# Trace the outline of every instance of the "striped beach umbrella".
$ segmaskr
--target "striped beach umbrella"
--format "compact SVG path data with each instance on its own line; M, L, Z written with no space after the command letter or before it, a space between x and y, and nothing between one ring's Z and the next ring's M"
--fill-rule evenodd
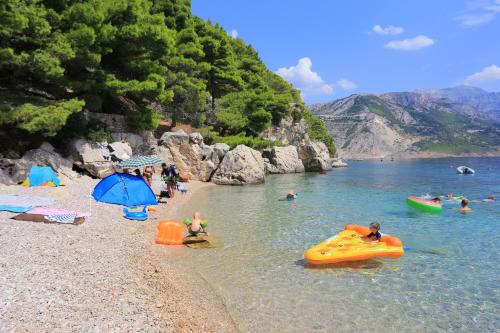
M140 155L136 155L127 160L119 162L118 165L119 167L128 169L145 167L146 166L159 164L164 162L156 155L146 155L144 156Z

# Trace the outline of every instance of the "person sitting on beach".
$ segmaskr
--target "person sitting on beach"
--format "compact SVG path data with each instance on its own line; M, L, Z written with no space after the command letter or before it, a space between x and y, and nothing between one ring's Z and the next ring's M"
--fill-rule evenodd
M496 198L494 194L490 194L486 199L483 199L483 202L492 202L496 201Z
M141 177L142 177L142 175L140 169L135 169L134 172L136 176Z
M380 224L375 222L371 223L370 222L369 230L370 228L370 233L367 235L363 237L371 241L380 241L382 234L378 231L380 231Z
M189 236L197 236L202 233L203 233L208 236L208 232L206 230L206 223L201 219L201 215L198 211L193 215L193 219L188 227Z
M467 213L471 211L472 210L469 206L469 200L464 198L461 202L461 207L460 212L465 213Z
M145 181L151 188L152 184L153 175L155 172L155 170L153 166L146 166L143 173Z

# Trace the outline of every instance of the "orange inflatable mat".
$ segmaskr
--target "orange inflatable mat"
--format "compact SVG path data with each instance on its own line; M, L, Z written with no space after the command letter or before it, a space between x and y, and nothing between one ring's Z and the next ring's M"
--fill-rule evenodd
M373 242L363 238L370 233L369 228L357 225L346 225L345 230L317 245L307 250L304 255L309 264L327 264L350 261L358 261L376 258L382 258L386 257L395 258L401 257L404 254L403 245L400 239L389 235L382 235L381 240L377 242Z
M182 245L184 236L185 228L184 224L179 221L160 221L158 224L158 233L156 239L156 244L171 245Z

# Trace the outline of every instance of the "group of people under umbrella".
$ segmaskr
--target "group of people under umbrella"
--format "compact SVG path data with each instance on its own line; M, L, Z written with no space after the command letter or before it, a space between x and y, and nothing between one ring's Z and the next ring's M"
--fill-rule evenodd
M154 165L161 164L162 169L161 174L161 178L165 185L162 189L162 193L169 198L173 198L177 187L177 182L179 179L179 174L174 165L168 165L161 160L157 155L150 155L148 156L135 156L125 161L118 163L119 167L125 170L134 170L135 175L143 178L151 188L153 184L153 176L156 172ZM140 168L144 168L142 172Z
M134 217L134 214L131 215L127 213L140 213L138 212L129 212L127 207L144 206L143 214L137 214L138 219L147 219L147 206L154 206L158 204L158 200L151 187L153 175L155 172L154 165L162 164L162 168L161 175L164 185L160 194L160 198L164 196L172 198L174 195L179 175L174 165L168 165L155 155L148 156L135 156L125 161L119 162L117 166L124 170L134 170L135 175L127 172L116 173L101 180L94 189L92 195L97 201L125 206L124 212L127 217ZM140 168L145 168L141 174Z

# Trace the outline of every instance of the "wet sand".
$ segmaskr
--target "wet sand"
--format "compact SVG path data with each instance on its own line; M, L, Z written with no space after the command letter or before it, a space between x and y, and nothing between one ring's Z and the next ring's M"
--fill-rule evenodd
M13 213L0 212L0 332L121 332L125 331L160 332L233 332L237 330L222 301L199 275L172 258L175 251L154 243L157 221L161 219L182 219L195 208L191 198L213 184L194 182L187 185L191 192L183 195L177 192L176 198L163 205L145 222L129 221L122 217L122 207L94 202L89 195L97 180L83 177L73 181L66 181L67 186L56 188L39 187L33 188L0 185L0 193L51 197L57 200L53 207L92 212L92 216L80 225L47 224L12 220Z

